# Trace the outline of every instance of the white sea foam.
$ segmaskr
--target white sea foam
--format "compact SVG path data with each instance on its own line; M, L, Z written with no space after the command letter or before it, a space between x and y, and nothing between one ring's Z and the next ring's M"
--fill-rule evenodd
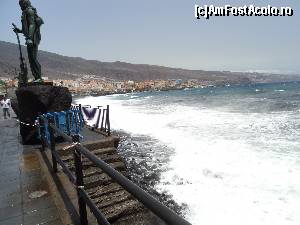
M285 90L281 89L279 90L275 90L275 92L285 92Z
M101 104L111 104L111 126L115 129L121 129L134 134L148 135L159 140L163 143L174 149L174 154L171 158L168 171L162 174L160 183L156 188L160 191L168 191L178 203L187 203L189 209L185 218L195 225L201 224L212 225L225 224L238 225L242 224L271 225L300 224L300 159L299 151L289 151L298 147L300 143L296 141L297 132L285 134L285 129L292 117L299 120L299 116L279 113L260 114L256 113L233 113L207 109L202 107L173 105L160 106L158 113L147 104L136 104L147 99L130 97L125 100L120 100L114 96L94 97L80 99L81 103L94 105ZM288 128L286 132L292 132Z

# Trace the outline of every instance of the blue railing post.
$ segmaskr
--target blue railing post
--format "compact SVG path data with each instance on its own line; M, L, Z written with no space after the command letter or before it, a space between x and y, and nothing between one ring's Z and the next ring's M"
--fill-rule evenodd
M70 136L71 135L70 128L70 122L69 113L67 110L66 115L66 119L65 117L66 123L67 135Z
M78 111L75 111L73 115L74 119L75 126L75 130L76 134L78 134L80 130L79 117L79 116L76 112Z
M58 113L54 113L55 126L58 128L60 128L59 125L59 118Z

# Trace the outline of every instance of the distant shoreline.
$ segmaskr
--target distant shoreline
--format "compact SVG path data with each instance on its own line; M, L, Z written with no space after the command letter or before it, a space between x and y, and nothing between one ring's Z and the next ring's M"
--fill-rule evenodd
M259 85L270 84L268 85L275 84L281 84L296 83L300 83L300 81L288 81L284 82L280 81L282 82L271 82L263 83L265 82L259 83L237 84L234 84L210 85L198 87L189 87L171 88L155 89L151 89L139 91L138 90L132 91L134 90L126 91L112 91L104 92L106 91L96 92L97 91L88 93L84 92L78 93L72 93L72 96L75 97L84 97L91 96L96 97L120 94L140 93L147 92L145 93L158 92L177 91L184 90L203 89L209 88L228 87L240 86L247 85Z
M156 89L151 90L135 91L126 91L108 92L101 92L81 93L72 93L72 96L75 97L83 97L92 96L94 97L105 96L119 94L123 94L138 93L142 93L147 92L145 93L152 92L163 92L172 91L189 90L203 88L213 87L217 87L219 86L210 85L212 86L202 87L198 87L180 88L174 88L164 89L154 90Z

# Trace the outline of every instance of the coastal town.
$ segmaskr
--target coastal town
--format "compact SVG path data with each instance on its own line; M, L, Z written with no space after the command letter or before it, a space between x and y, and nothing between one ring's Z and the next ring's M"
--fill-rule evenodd
M83 75L82 78L78 78L73 80L69 79L57 79L51 80L47 77L43 77L43 80L53 82L53 86L58 86L67 87L72 94L85 95L103 95L119 93L141 92L146 91L158 91L177 90L195 88L202 88L210 86L214 86L213 82L209 81L200 81L196 79L181 80L183 79L151 80L139 81L129 80L119 81L107 78L100 78L93 75ZM4 77L0 77L0 80L3 87L2 89L9 88L18 87L18 79L12 79Z

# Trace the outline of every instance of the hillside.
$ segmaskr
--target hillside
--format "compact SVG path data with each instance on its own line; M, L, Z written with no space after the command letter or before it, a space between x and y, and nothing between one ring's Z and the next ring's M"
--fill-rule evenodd
M82 77L83 74L94 75L111 79L120 80L138 80L165 79L194 79L210 81L217 83L238 83L261 82L268 82L300 80L300 76L291 76L271 75L252 73L240 73L212 71L194 70L179 69L159 66L139 64L133 64L122 62L102 62L94 60L87 60L77 57L68 57L44 51L39 51L39 59L42 66L43 75L55 79L59 78L66 79L72 79ZM14 69L19 68L18 51L18 47L16 44L0 41L0 77L14 77L15 73ZM23 53L27 53L25 48L23 45Z

